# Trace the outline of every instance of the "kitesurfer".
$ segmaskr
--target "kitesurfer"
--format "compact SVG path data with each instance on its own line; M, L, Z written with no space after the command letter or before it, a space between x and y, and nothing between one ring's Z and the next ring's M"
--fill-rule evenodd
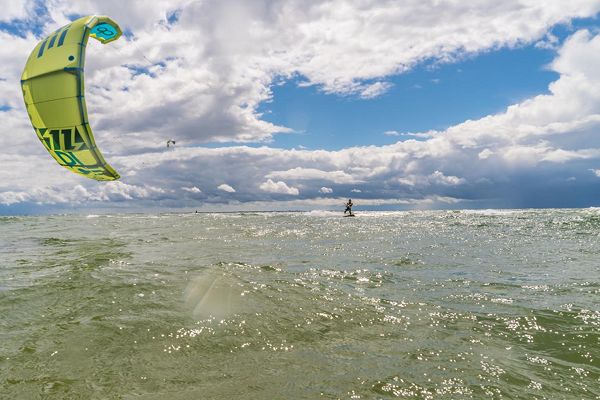
M344 212L345 215L348 211L350 215L352 215L352 211L351 209L353 205L352 201L350 198L346 204L345 203L346 208Z

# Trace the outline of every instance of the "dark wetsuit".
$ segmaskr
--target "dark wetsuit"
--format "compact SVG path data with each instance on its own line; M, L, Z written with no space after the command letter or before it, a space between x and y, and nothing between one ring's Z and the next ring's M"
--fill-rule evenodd
M348 211L351 215L352 213L351 207L353 206L353 203L352 202L348 202L347 204L346 202L346 208L344 212L345 215Z

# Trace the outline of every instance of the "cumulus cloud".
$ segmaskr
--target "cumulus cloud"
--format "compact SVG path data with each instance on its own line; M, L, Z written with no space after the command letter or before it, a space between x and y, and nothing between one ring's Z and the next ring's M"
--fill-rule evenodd
M285 182L281 181L274 182L272 179L269 179L265 182L264 182L259 186L261 190L272 193L276 193L292 195L296 196L299 195L299 191L297 188L288 186Z
M342 170L328 171L321 170L314 168L297 167L284 171L275 171L271 172L266 176L269 178L279 178L293 180L325 180L337 183L354 183L361 182L350 174Z
M190 187L182 187L182 190L192 193L201 193L202 191L198 187L194 186Z
M57 204L78 203L93 202L97 201L104 202L120 202L126 200L141 200L149 198L157 199L157 196L165 193L163 189L151 186L140 186L132 185L117 181L109 182L102 186L91 189L78 184L68 190L64 190L59 187L40 187L34 188L29 191L10 191L0 192L0 204L9 205L22 202L29 202L39 204Z
M329 194L333 193L333 189L331 188L325 187L321 187L319 190L319 192L325 194Z
M21 192L8 191L0 193L0 204L8 205L12 205L12 204L30 201L31 197L27 192Z
M384 93L391 88L392 85L388 82L375 82L375 83L367 85L361 88L360 93L360 98L368 99L376 97Z
M430 181L431 181L438 184L447 185L458 185L466 182L465 179L460 178L455 176L447 176L445 175L441 172L437 170L430 175L429 176Z
M26 18L28 14L32 12L33 5L32 2L27 2L22 0L20 1L14 1L4 2L2 5L2 14L0 14L0 22L9 22L15 20L22 19Z
M147 198L155 194L164 194L166 190L151 186L139 186L127 184L119 181L112 181L114 182L109 182L105 185L101 186L93 196L95 196L94 200L114 201L129 200L136 198L142 199ZM82 186L82 191L88 192Z
M222 184L217 187L217 188L222 191L230 193L235 193L236 191L233 187L227 184Z
M494 154L495 153L491 150L487 148L478 153L478 159L484 160L488 158Z

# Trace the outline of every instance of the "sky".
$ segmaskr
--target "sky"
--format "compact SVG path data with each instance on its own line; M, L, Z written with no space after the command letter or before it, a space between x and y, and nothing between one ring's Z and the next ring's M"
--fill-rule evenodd
M342 209L346 199L352 198L357 210L456 209L600 206L600 0L480 0L468 2L455 0L308 0L182 0L128 1L0 0L0 117L4 130L0 137L0 215L85 212L197 210L201 211ZM71 21L85 15L108 15L125 31L121 39L105 45L89 40L85 68L86 98L91 126L104 158L122 175L119 181L97 182L75 174L57 165L38 140L25 111L19 80L27 57L40 40ZM177 141L174 147L165 146L169 139Z

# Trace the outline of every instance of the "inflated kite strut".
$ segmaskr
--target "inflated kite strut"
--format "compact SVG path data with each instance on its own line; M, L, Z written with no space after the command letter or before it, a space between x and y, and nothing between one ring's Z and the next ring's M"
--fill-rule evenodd
M89 124L84 93L84 66L86 45L90 36L105 44L117 39L123 34L117 23L105 16L87 16L76 20L54 32L38 43L29 57L22 74L21 83L27 111L37 136L48 151L59 164L74 172L96 180L115 180L121 176L106 162L97 147Z

